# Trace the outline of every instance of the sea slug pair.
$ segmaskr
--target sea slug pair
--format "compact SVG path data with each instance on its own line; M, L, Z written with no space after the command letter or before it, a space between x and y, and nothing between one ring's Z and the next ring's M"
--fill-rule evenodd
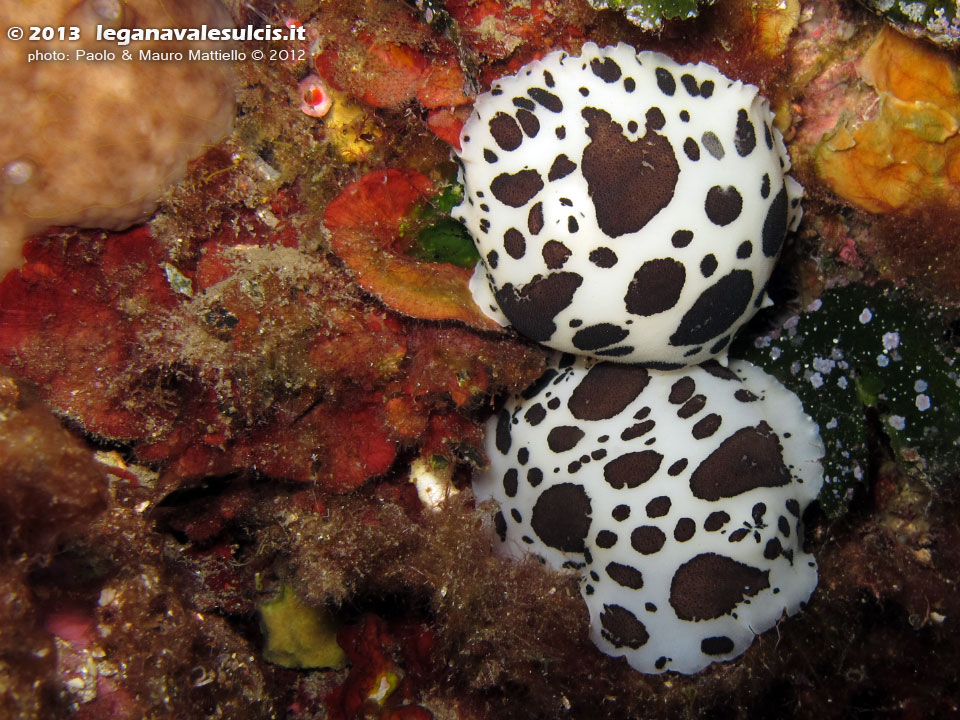
M547 372L532 388L510 400L488 426L490 467L473 482L477 497L499 502L496 529L507 553L535 553L556 568L577 568L597 645L643 672L697 672L713 661L734 658L784 615L797 612L817 586L816 562L802 549L802 513L820 490L822 445L817 428L794 395L749 362L726 362L728 343L766 300L765 288L787 232L799 224L801 187L790 177L786 148L756 87L728 79L709 64L681 65L661 54L586 43L578 57L559 50L496 82L479 100L461 135L460 166L466 197L453 214L468 226L482 257L472 283L475 299L493 318L557 352Z

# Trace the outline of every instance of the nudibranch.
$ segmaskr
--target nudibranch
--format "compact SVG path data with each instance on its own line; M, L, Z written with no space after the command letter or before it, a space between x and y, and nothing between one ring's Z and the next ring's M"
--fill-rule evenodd
M496 530L507 553L534 553L554 567L577 569L597 646L643 672L692 672L743 653L756 635L806 604L817 583L817 563L803 548L802 514L821 489L823 447L817 427L791 392L749 362L725 362L730 339L759 308L786 234L800 222L800 186L787 175L791 165L783 141L757 88L727 78L709 64L681 65L661 54L585 44L580 57L557 51L496 82L479 100L461 135L460 165L465 199L453 213L466 223L482 256L471 285L476 300L493 318L557 352L543 378L510 401L487 427L489 468L473 481L477 498L497 500Z
M581 592L590 612L593 639L606 654L626 656L632 667L643 672L697 672L713 661L735 658L785 614L794 615L809 598L818 581L815 559L803 551L802 512L820 491L822 446L817 426L804 412L798 397L749 362L732 361L727 368L714 361L680 371L664 372L557 353L547 373L528 391L511 399L488 427L490 467L473 485L478 499L495 499L501 507L494 522L504 551L517 556L530 551L557 568L576 568L582 575Z
M801 187L787 175L790 161L767 104L754 86L731 80L706 63L682 65L657 52L640 52L625 44L603 49L588 42L578 57L559 50L494 83L479 99L462 132L459 158L466 199L454 211L474 236L483 262L471 284L477 304L502 323L556 350L668 369L699 363L722 354L736 332L764 302L766 283L787 232L799 223Z

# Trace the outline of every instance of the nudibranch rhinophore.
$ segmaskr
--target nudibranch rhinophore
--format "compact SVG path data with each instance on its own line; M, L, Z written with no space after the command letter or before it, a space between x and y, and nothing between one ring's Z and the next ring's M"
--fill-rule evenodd
M531 551L555 567L578 569L596 645L642 672L697 672L714 661L732 659L783 616L796 613L817 586L817 563L803 548L802 514L821 488L823 443L798 398L761 370L745 362L724 363L731 338L765 301L765 288L787 232L799 224L801 187L787 175L791 164L766 102L753 86L730 80L708 64L680 65L661 54L585 44L580 57L556 51L499 81L478 100L461 136L460 164L466 197L453 214L466 223L482 256L471 285L478 304L505 325L557 351L547 372L532 388L512 399L487 428L489 468L473 481L477 498L497 500L496 530L506 550L516 555Z
M801 514L820 491L822 446L817 426L804 412L799 398L752 364L734 360L727 368L713 361L681 371L661 372L558 353L546 374L526 392L512 398L488 426L490 469L473 483L478 499L495 499L501 507L494 524L506 552L518 556L531 551L556 567L578 568L584 578L580 589L590 611L593 640L606 654L625 656L633 668L649 674L672 670L692 674L712 662L736 657L785 614L794 615L809 598L817 583L816 562L803 550Z
M471 284L477 303L490 315L536 341L557 350L668 369L703 362L724 352L734 334L763 304L766 284L786 233L800 222L800 186L787 175L790 161L767 104L754 86L728 79L710 64L680 65L663 54L636 51L625 43L607 49L588 42L578 57L559 50L496 82L479 99L461 135L460 165L466 198L454 212L473 234L483 262Z

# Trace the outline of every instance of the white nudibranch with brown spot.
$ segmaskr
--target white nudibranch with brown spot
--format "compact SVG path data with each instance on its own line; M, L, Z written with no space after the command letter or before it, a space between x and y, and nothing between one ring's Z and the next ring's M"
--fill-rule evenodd
M526 392L512 398L487 427L489 468L473 480L476 496L500 503L494 524L507 553L535 553L554 567L577 569L597 646L643 672L692 672L743 653L755 636L804 606L817 584L816 562L803 548L802 514L821 490L823 445L817 428L795 395L753 365L738 360L725 367L729 340L760 306L786 232L799 224L801 188L786 174L791 164L768 107L755 87L730 80L709 65L680 65L662 54L585 44L580 57L557 51L496 82L480 99L462 133L459 157L466 198L453 214L467 223L482 257L472 284L475 299L492 315L537 342L575 355L556 353L546 374Z
M800 609L818 584L814 558L803 551L802 512L821 490L823 448L816 425L804 412L799 399L766 373L744 361L733 361L728 368L713 362L673 372L650 371L639 367L559 354L545 375L528 391L511 399L488 427L490 467L473 485L478 498L498 501L496 527L505 551L516 556L532 551L556 568L577 568L583 577L581 590L590 612L593 639L606 654L621 655L640 672L697 672L712 662L739 656L757 635Z
M475 299L490 315L536 341L557 350L668 369L722 357L732 337L765 301L765 286L788 229L797 227L801 187L786 174L791 166L780 133L772 125L771 111L755 86L728 79L710 64L682 65L659 53L640 52L625 44L603 49L588 42L578 57L558 50L498 81L478 99L461 135L460 161L466 198L454 212L475 238L482 260L472 283Z

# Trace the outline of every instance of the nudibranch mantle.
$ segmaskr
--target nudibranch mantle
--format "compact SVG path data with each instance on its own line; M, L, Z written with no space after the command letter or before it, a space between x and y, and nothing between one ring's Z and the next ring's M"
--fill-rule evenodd
M558 50L498 81L479 98L461 136L460 164L466 199L452 213L468 226L482 257L471 286L478 304L493 317L539 343L561 351L668 370L724 356L729 340L765 300L765 286L786 234L799 223L801 187L786 174L791 165L780 134L773 126L769 106L754 86L730 80L709 64L681 65L659 52L639 52L624 43L606 49L586 42L579 57ZM602 321L593 319L602 306Z
M712 662L736 657L784 615L798 612L818 584L815 558L803 550L802 512L818 495L822 482L822 444L816 424L805 414L798 398L770 376L745 361L732 361L727 368L713 361L677 372L649 371L645 368L557 354L546 374L529 390L512 398L487 427L490 469L473 482L478 499L495 499L501 508L494 522L504 550L518 557L531 551L556 568L577 568L583 577L581 591L590 613L593 640L607 654L624 657L640 672L697 672Z

